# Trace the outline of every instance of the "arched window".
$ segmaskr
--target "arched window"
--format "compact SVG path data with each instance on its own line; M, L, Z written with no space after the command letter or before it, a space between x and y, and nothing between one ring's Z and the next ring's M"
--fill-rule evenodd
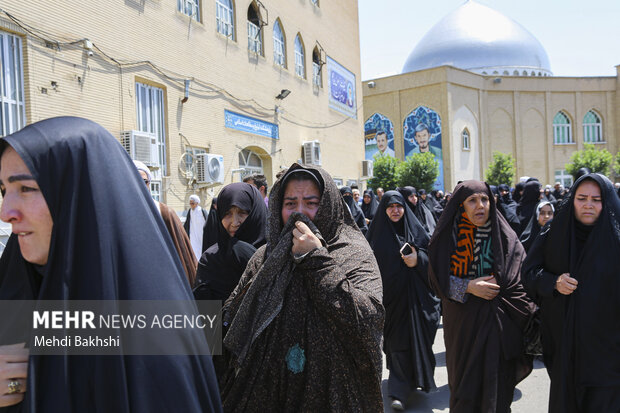
M248 149L244 149L239 152L239 168L244 170L241 173L241 180L247 176L255 174L263 174L263 162L261 158L254 152Z
M321 67L321 63L320 52L317 46L313 50L312 57L313 79L313 85L317 87L322 87Z
M216 0L216 17L217 31L222 34L228 37L232 40L235 40L234 31L234 12L232 0Z
M248 40L248 50L259 55L263 55L261 22L259 14L256 6L254 2L248 7L247 18Z
M506 69L504 72L503 70L503 75L508 76L509 74L509 73Z
M572 130L570 118L562 111L559 111L555 116L553 120L553 128L554 144L565 144L574 143L572 135Z
M584 142L589 143L596 143L603 142L602 128L601 117L593 110L589 110L586 114L583 119Z
M514 70L513 75L515 76L519 76L519 74L518 70Z
M298 34L295 39L295 72L297 76L304 79L306 78L305 63L305 56L304 47L301 38L300 34Z
M274 24L273 33L274 57L274 63L282 67L286 67L286 57L285 38L284 33L281 27L279 20L276 20Z
M527 71L524 70L522 73L522 76L527 76Z
M462 149L465 150L470 150L470 134L467 128L464 128L461 134L462 138Z

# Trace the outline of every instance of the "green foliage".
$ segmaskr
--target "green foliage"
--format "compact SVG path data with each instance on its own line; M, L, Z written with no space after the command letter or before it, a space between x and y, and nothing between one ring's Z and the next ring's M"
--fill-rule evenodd
M590 144L584 144L584 149L580 151L576 151L572 154L570 160L572 162L565 165L566 171L575 177L578 170L583 167L589 168L592 172L599 173L610 176L613 159L613 155L606 149L596 149L594 145Z
M485 174L486 178L485 179L488 184L497 186L503 184L511 185L514 181L515 173L514 159L511 154L504 154L500 152L493 152L493 160L488 167Z
M400 160L394 157L387 155L382 156L378 154L374 156L373 167L373 177L368 180L368 186L375 190L381 186L386 191L396 188L398 185L398 179L397 170L398 166L401 162Z
M402 162L397 168L398 180L400 186L414 186L418 189L424 189L430 192L433 188L433 184L439 175L439 163L431 152L425 152L423 153L415 153L408 157L406 161Z
M620 151L618 151L618 153L616 155L614 164L613 168L615 172L616 176L620 176Z

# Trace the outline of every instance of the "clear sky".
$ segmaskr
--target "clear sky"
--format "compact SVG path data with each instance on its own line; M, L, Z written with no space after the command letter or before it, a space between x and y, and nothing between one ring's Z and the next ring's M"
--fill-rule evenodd
M541 42L548 55L554 76L616 76L615 65L620 65L620 0L475 0L500 12L521 24ZM466 0L359 0L359 10L362 80L376 78L400 73L409 54L428 30L447 14L464 4Z

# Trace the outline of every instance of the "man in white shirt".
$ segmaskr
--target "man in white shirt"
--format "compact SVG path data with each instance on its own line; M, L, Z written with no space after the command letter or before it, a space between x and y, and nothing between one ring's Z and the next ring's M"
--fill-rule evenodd
M203 228L206 222L207 214L205 210L200 207L200 198L195 194L190 196L189 202L190 208L188 211L184 225L185 230L189 237L195 257L199 260L203 252L202 250Z

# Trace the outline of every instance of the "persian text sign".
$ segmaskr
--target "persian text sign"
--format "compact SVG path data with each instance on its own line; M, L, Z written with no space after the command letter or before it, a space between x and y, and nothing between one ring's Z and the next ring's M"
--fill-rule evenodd
M356 119L357 118L356 95L356 80L355 75L327 55L327 67L329 95L329 107L330 107L346 115Z
M279 134L278 125L258 119L242 115L231 111L225 110L225 126L228 128L274 139L279 139Z

